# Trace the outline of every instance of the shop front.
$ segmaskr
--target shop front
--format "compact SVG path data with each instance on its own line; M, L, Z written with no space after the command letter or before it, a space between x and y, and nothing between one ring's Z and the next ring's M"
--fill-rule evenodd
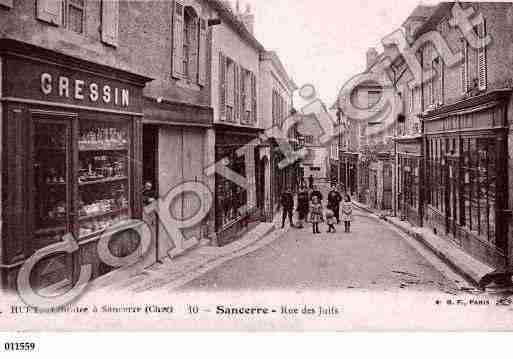
M264 185L261 181L267 177L258 173L262 168L260 157L260 147L259 130L257 129L219 125L215 125L216 136L215 141L215 155L216 163L220 163L225 167L246 179L247 188L238 185L228 176L217 172L215 178L215 228L217 245L223 246L237 240L238 236L250 226L250 224L261 219L261 212L258 207L257 197Z
M341 152L340 157L340 174L339 172L340 183L344 188L347 193L352 197L357 193L358 175L358 153Z
M54 285L66 286L76 281L80 266L91 264L93 279L114 269L99 259L97 242L106 229L126 219L142 219L141 173L142 90L150 79L11 40L0 40L0 84L2 135L2 231L1 256L2 288L16 288L16 277L21 265L38 250L62 241L64 236L71 234L80 248L72 254L62 253L47 256L34 267L30 280L34 288L42 288ZM132 230L114 235L109 247L113 255L121 257L131 254L139 245L140 239Z
M330 159L329 162L329 176L330 184L333 185L338 185L339 180L338 176L339 172L339 165L338 160Z
M422 148L422 136L415 137L404 137L396 138L397 163L396 192L396 200L398 215L401 219L406 220L416 226L422 226L422 195L421 190L423 186L421 182L422 166L423 164L421 146Z
M357 174L358 172L358 176L357 197L358 201L364 204L370 204L370 186L369 188L370 182L370 162L365 158L359 159Z
M196 214L206 197L208 193L195 193L177 190L185 184L192 182L200 182L212 191L214 187L213 180L205 175L205 170L213 161L213 153L215 137L213 130L213 110L208 107L173 102L144 97L143 143L143 183L147 186L151 185L156 196L164 200L169 193L176 193L176 197L171 201L172 205L171 212L172 218L179 220L189 219ZM203 220L191 227L181 229L183 236L176 238L172 238L161 221L153 221L152 229L156 235L154 262L169 255L178 255L198 244L200 240L207 238L214 232L212 211Z
M506 263L508 250L508 225L511 219L508 204L508 164L507 145L508 139L507 116L507 108L511 90L492 92L465 100L425 115L423 119L426 136L424 140L426 177L427 184L426 189L425 222L439 234L453 241L471 255L495 267L500 267Z

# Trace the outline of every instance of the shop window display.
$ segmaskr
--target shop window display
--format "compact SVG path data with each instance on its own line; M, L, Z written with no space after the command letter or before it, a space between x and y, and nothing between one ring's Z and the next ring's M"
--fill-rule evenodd
M109 123L81 121L80 125L78 146L79 150L78 189L79 233L80 238L97 234L118 221L129 218L128 166L129 142L128 130L122 125Z
M429 147L428 156L428 165L431 170L428 174L430 198L430 204L439 210L449 218L483 240L495 245L496 218L497 164L496 139L491 137L462 137L461 139L443 140L434 138L428 142ZM445 208L444 197L447 196L447 208Z
M36 239L58 242L71 228L69 202L70 198L69 175L70 158L69 154L68 139L71 133L69 125L65 122L53 121L37 121L34 127L34 157L33 162L34 198L33 225Z
M78 141L74 134L75 122L71 119L43 119L34 120L33 165L33 225L37 248L50 243L60 242L65 234L72 233L80 240L99 236L105 229L119 221L130 218L130 151L129 128L122 122L106 122L82 120L78 121Z
M218 201L221 211L217 215L221 217L219 222L223 227L228 225L242 216L242 211L247 204L247 192L244 188L240 187L231 181L221 176L217 176L218 196ZM223 158L227 167L236 172L242 176L246 175L244 156L237 156L234 150L227 149L224 151L218 150L217 154L219 158Z

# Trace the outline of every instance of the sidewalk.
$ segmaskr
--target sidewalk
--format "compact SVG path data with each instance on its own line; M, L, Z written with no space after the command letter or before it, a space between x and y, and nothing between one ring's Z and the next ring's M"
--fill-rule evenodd
M281 212L274 217L273 223L261 223L247 233L240 239L223 247L201 246L193 249L176 258L171 259L167 257L160 263L155 264L148 268L119 271L115 271L97 279L91 284L92 290L102 290L106 291L119 290L126 290L134 292L143 292L164 287L169 290L177 288L232 259L252 252L278 239L285 231L276 229L281 218Z
M376 211L363 204L353 200L353 204L358 208L370 214L380 220L386 221L424 245L445 263L474 286L479 287L479 284L484 277L495 271L493 267L483 263L469 255L456 245L447 240L436 235L428 228L422 227L415 227L406 221L402 221L395 217L389 216L384 212Z

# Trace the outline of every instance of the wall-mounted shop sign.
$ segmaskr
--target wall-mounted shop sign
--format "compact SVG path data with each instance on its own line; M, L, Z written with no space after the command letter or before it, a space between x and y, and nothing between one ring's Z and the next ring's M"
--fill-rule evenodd
M101 102L105 104L112 104L123 107L129 107L130 95L129 89L116 87L107 84L103 85L93 82L88 83L84 80L80 79L75 79L64 76L53 77L50 73L45 72L40 75L40 84L42 93L47 96L52 95L82 101L88 98L92 103Z
M14 56L6 56L3 68L6 80L3 93L4 97L43 102L51 104L79 106L94 109L103 109L124 112L142 113L142 96L143 84L139 85L132 80L128 74L126 79L118 70L107 71L103 68L99 69L88 67L67 66L62 64L56 64L44 61L30 60Z
M418 143L402 143L398 141L397 144L397 152L400 153L419 155L420 155L421 151L421 147L420 138L416 142Z

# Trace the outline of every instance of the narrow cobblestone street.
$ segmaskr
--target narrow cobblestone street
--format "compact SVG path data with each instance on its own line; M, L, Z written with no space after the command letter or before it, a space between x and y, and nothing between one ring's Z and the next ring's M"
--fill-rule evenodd
M327 226L321 226L322 235L313 235L310 227L303 229L291 229L275 242L252 253L230 261L184 286L181 290L270 290L274 289L289 290L325 290L358 289L386 291L402 290L454 292L457 286L443 275L397 233L379 221L359 211L355 211L355 218L351 234L344 233L344 225L338 225L336 234L326 233Z

